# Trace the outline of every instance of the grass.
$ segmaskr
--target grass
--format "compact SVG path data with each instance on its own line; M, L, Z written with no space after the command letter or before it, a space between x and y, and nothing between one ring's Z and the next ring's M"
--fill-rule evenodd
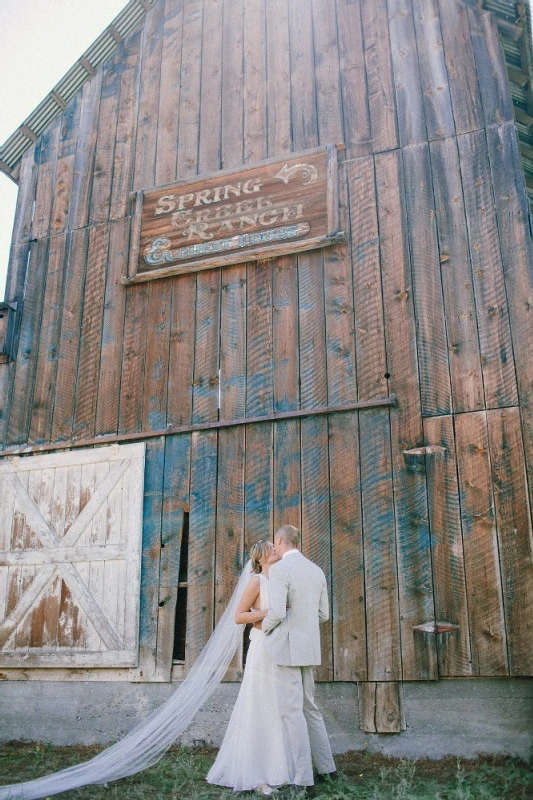
M342 779L323 788L319 797L332 800L356 799L375 800L501 800L519 800L533 798L533 772L530 766L516 759L489 756L470 761L447 758L439 761L395 759L365 752L353 752L337 757L337 765ZM206 784L205 777L217 751L204 748L195 749L173 748L157 765L139 774L106 786L89 786L62 794L70 800L191 800L223 800L260 797L254 793L236 793ZM31 779L91 758L100 750L96 747L58 747L40 744L9 743L0 747L0 784Z

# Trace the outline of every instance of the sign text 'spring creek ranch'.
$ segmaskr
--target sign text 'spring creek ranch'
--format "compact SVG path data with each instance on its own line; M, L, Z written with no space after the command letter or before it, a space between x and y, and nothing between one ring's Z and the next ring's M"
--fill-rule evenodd
M224 172L192 182L179 184L137 194L130 273L124 282L129 283L161 277L322 247L343 240L344 235L339 231L337 164L339 146L331 145L326 148L299 154L288 159L265 162L252 168L235 172Z

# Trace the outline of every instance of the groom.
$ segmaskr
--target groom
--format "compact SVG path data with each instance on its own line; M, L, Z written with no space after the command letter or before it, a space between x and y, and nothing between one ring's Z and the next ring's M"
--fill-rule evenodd
M320 776L336 777L336 769L323 719L314 701L314 684L313 667L321 664L319 621L329 619L329 608L326 580L321 569L300 553L300 537L298 529L291 525L284 525L275 534L275 549L281 560L269 567L269 611L262 624L265 635L265 645L276 665L276 689L287 743L292 755L295 771L294 778L296 789L314 786L312 760Z

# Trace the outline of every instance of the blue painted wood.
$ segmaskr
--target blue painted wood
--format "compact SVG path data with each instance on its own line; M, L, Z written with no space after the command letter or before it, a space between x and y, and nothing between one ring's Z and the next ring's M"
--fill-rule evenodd
M164 587L175 587L178 582L180 563L180 554L184 509L189 507L189 491L191 434L186 434L166 437L163 488L161 538L160 585Z
M389 413L384 410L372 410L360 416L361 479L364 544L367 634L368 681L393 681L402 679L400 627L399 620L395 519L393 502Z
M146 447L145 475L143 506L142 560L141 579L141 586L159 586L159 566L161 539L163 488L165 455L165 439L161 438L154 440L148 440Z
M390 411L391 453L395 525L390 535L396 539L398 566L399 605L402 651L402 675L404 680L437 679L436 637L425 634L425 640L419 643L413 635L413 627L434 618L433 585L430 538L428 520L426 477L423 458L413 465L404 457L404 450L423 446L423 436L416 334L401 158L397 151L376 156L376 181L380 238L380 259L389 391L398 394L398 402Z
M161 438L147 442L145 460L145 475L143 505L143 517L141 573L140 620L139 645L139 665L136 680L150 680L154 678L156 669L160 559L165 445L165 440Z
M20 313L22 318L18 345L13 392L13 402L11 407L7 433L7 445L21 444L28 441L29 426L33 389L33 384L37 362L40 328L43 306L48 250L48 239L44 239L32 244L28 268L31 277Z
M191 456L189 565L188 576L189 587L188 592L186 646L186 666L190 667L212 632L214 617L214 587L217 471L217 460L218 434L214 432L200 432L192 434Z
M273 532L273 511L274 471L273 444L274 426L270 423L250 425L246 430L245 500L245 531L244 546L245 554L249 553L250 546L260 539L271 539Z

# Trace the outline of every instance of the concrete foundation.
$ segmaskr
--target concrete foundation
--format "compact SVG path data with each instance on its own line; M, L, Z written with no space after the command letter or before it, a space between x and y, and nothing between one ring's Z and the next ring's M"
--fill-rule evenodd
M352 683L318 684L317 699L324 714L334 753L365 749L395 756L439 758L448 755L471 758L483 753L513 755L529 760L533 747L533 679L467 679L406 683L402 687L407 730L399 734L367 734L360 730L357 685ZM109 743L121 737L166 699L176 689L176 684L148 684L93 682L8 681L0 684L0 740L44 741L59 745ZM239 684L221 684L182 737L181 742L187 745L202 742L216 746L220 744L239 688Z

